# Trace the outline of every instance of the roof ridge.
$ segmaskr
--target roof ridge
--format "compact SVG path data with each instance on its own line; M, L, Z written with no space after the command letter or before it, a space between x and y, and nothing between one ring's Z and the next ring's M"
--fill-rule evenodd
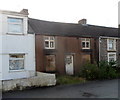
M112 27L102 26L89 24L84 24L72 23L60 22L51 21L43 20L32 18L29 17L29 19L40 21L44 22L53 23L66 24L76 25L85 26L85 27L88 26L98 27L103 28L115 29L119 29L118 28Z

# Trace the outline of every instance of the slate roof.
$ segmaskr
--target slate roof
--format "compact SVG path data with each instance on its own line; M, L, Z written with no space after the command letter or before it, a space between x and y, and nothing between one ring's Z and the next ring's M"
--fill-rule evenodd
M28 29L29 27L29 32L37 34L46 35L53 35L57 36L55 35L64 36L71 36L80 37L78 36L87 37L96 37L103 36L118 37L118 29L116 28L105 27L92 25L85 24L87 25L78 24L66 23L52 22L46 21L35 19L29 18L28 22L29 26Z

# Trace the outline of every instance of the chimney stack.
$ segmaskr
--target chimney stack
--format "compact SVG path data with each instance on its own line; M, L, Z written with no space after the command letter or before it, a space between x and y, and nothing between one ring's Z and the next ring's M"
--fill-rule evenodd
M78 21L78 24L87 24L87 20L86 19L82 19Z
M28 10L29 9L23 9L19 12L22 14L29 15Z

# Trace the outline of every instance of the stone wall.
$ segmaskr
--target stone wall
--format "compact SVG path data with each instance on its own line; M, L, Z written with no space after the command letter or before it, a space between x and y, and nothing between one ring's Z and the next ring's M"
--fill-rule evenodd
M100 61L104 60L102 61L107 60L108 60L107 57L107 39L105 38L101 38L100 41L100 49L99 47L100 51L99 53L100 55Z
M107 56L110 51L107 50L107 38L101 38L100 41L100 49L99 47L100 51L99 53L100 55L100 61L105 60L106 60L107 62L108 58ZM116 54L117 60L119 65L120 63L120 39L117 39L116 42L116 51L115 51L111 51L114 53L115 52Z
M7 80L2 81L2 85L1 88L2 86L2 91L17 90L22 90L28 87L36 87L45 86L49 86L56 85L56 79L55 74L47 74L45 73L37 72L37 75L33 77L21 79Z

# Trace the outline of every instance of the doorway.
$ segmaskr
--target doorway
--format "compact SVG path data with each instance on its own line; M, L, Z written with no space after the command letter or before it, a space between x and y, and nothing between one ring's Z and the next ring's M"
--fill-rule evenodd
M73 55L66 55L65 60L65 66L66 74L71 75L75 74L74 73L73 64Z

